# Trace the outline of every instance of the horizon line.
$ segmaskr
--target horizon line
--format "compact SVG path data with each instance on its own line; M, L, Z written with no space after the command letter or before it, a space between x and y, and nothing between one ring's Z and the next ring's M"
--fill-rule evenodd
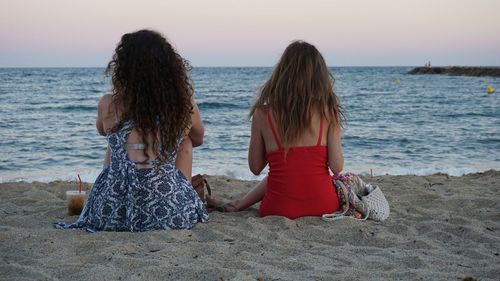
M58 69L67 68L106 68L106 66L0 66L0 69L18 69L51 68L55 69L60 68ZM377 67L381 68L398 67L422 67L426 65L340 65L334 66L328 65L327 68L346 67ZM211 66L207 66L192 66L192 68L272 68L276 65L268 66ZM430 67L500 67L500 65L460 65L434 65Z

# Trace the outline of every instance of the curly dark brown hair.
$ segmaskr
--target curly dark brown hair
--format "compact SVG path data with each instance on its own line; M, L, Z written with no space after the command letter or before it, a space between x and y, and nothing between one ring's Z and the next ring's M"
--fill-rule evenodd
M187 73L191 68L188 61L184 60L173 47L160 33L150 30L141 30L136 32L124 34L117 46L114 54L106 69L106 74L111 76L113 90L113 103L121 105L120 122L113 128L114 132L127 121L132 121L135 129L141 136L146 147L143 152L147 155L147 136L153 136L153 151L158 151L159 161L163 162L176 154L179 139L184 136L191 123L191 114L193 110L191 100L193 93L192 83Z

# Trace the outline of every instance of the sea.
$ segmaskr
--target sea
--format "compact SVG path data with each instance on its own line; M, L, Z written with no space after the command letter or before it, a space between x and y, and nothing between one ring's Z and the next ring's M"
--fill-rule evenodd
M360 174L421 175L444 173L455 176L492 169L500 170L500 78L435 75L406 75L412 67L331 67L331 71L335 79L334 87L347 117L342 139L345 161L344 170ZM0 68L0 182L74 180L79 174L85 182L93 182L100 172L106 148L106 139L98 134L95 126L96 106L100 97L111 90L110 78L104 75L104 68ZM248 169L247 156L250 133L249 109L263 84L273 69L269 67L253 67L229 68L196 67L189 73L194 85L195 95L205 126L205 140L202 146L194 149L193 173L228 176L240 179L258 179L265 175L255 176ZM489 95L486 89L488 85L497 91Z

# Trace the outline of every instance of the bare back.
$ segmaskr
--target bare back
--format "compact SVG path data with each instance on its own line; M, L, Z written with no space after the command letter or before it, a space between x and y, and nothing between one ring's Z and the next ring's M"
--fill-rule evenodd
M100 134L104 135L114 127L119 122L120 110L119 106L116 106L112 101L112 96L109 94L102 97L98 106L98 114L96 122L96 126ZM155 159L157 154L157 152L152 151L153 136L149 136L146 138L147 150L147 156L141 146L143 143L142 136L134 128L126 141L128 156L131 161L138 163L146 163ZM109 149L108 147L104 163L106 167L109 163Z
M278 145L275 140L271 129L267 120L266 113L260 109L254 112L252 119L252 127L248 158L250 170L255 174L259 174L267 164L266 153L278 150ZM340 172L343 168L344 161L341 142L341 129L327 122L323 122L322 135L320 145L324 146L328 146L328 160L330 168L334 173ZM320 132L321 116L319 112L314 112L312 116L310 126L304 131L296 142L290 147L316 146ZM272 109L270 109L269 114L275 127L279 126L273 118Z
M290 146L293 147L300 147L313 146L317 145L318 137L320 133L320 128L321 118L318 113L313 113L309 127L303 133L297 141L297 142ZM270 127L265 119L266 117L264 112L260 111L259 114L263 115L263 119L258 121L264 121L262 125L259 123L264 140L266 152L270 152L274 151L278 149L278 145L277 145ZM321 145L326 145L327 141L327 134L322 134ZM269 110L269 114L272 121L275 127L279 126L273 117L272 110ZM326 131L328 124L324 123L323 126L323 132L327 132Z

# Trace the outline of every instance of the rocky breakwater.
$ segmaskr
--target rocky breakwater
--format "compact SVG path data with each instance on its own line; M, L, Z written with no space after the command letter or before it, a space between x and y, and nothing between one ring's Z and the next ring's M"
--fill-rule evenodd
M408 72L408 74L442 74L456 76L487 76L500 77L500 67L470 67L452 66L447 67L417 67Z

